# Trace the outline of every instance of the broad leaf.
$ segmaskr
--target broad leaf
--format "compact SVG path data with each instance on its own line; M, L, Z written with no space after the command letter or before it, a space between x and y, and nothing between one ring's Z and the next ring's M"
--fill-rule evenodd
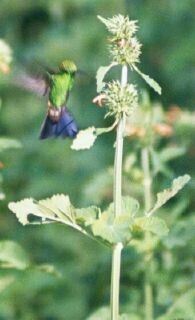
M154 251L159 242L159 238L157 236L150 233L147 237L148 238L142 237L144 238L139 238L138 236L137 239L133 233L133 236L131 242L129 244L135 248L137 252L141 253L141 254L150 252L150 253Z
M135 223L132 227L136 230L143 231L141 232L149 231L159 237L165 236L167 235L169 230L164 220L157 217L140 217L135 219Z
M79 132L76 137L73 141L72 146L71 144L71 149L75 150L79 150L90 149L93 145L97 137L97 136L95 133L96 130L95 127L90 127L84 130L79 131Z
M119 316L119 320L141 320L141 317L133 313L134 314L130 313L132 314L123 314Z
M9 209L16 214L17 218L22 224L37 223L44 223L59 222L70 226L91 237L96 236L101 239L104 244L113 244L119 242L125 244L130 240L131 236L130 227L133 223L135 215L139 207L139 203L135 199L128 197L122 198L122 215L115 217L113 204L110 205L107 210L102 215L99 208L92 206L91 207L78 209L73 207L68 196L62 194L60 195L55 195L50 198L38 201L31 199L26 199L16 202L9 203ZM31 215L34 218L39 218L38 222L30 222Z
M103 307L97 310L90 316L85 320L110 320L110 308L108 307Z
M157 318L157 320L165 320L182 319L186 319L192 320L194 319L195 311L195 289L191 289L180 297L168 310L163 316Z
M3 268L7 269L28 270L35 270L39 271L59 277L61 274L57 271L53 265L46 264L38 265L31 263L29 258L27 254L21 246L15 242L11 241L0 241L0 267ZM0 278L0 291L7 287L8 285L14 281L13 277L5 278Z
M130 221L129 217L125 215L121 215L117 218L113 218L113 215L110 215L110 212L106 211L104 211L98 220L93 223L92 227L92 231L94 235L100 237L104 240L112 244L114 244L118 242L124 242L129 240L131 235L130 232L130 228L129 226L131 221Z
M132 66L137 73L145 80L148 85L154 89L154 91L156 91L160 96L162 91L162 90L159 84L154 80L147 75L141 72L138 67L134 64Z
M4 290L15 281L15 278L12 276L3 276L1 277L0 278L0 293Z
M147 213L146 214L147 216L151 216L155 211L164 205L167 201L178 193L190 179L190 176L186 174L186 175L178 177L179 178L174 179L172 184L171 188L167 189L157 194L157 200L153 208Z
M14 139L6 138L0 138L0 152L6 149L13 148L21 148L22 146L20 142Z
M74 209L72 205L68 196L62 194L58 194L44 200L38 201L37 203L39 208L46 216L46 218L50 218L55 220L59 219L61 221L65 223L74 223L75 221L75 214Z
M187 219L183 219L179 221L173 225L168 236L168 237L165 238L163 242L168 249L172 249L173 248L178 247L182 248L190 246L191 243L193 243L195 235L194 231L195 229L195 216L193 215Z
M127 196L123 196L125 197L122 197L122 211L123 213L131 216L132 217L134 217L139 209L139 202L135 199L131 197Z
M134 218L139 208L139 202L135 199L131 197L127 196L123 196L122 199L121 208L122 214L127 215L130 217ZM111 203L108 208L108 209L106 210L111 212L109 213L114 215L114 203Z
M75 209L76 217L76 222L81 225L88 226L94 223L98 218L100 214L100 210L99 208L95 206L90 206L92 207L77 209Z
M97 85L97 91L98 93L102 91L105 86L105 82L103 82L104 78L107 73L113 66L117 65L117 63L116 62L112 62L111 64L107 66L103 66L99 67L99 68L96 75Z
M90 316L85 320L110 320L111 314L110 308L105 306L97 310ZM130 320L128 319L135 320L140 320L140 317L133 314L121 314L123 315L119 315L119 320Z
M12 241L1 241L0 244L0 266L6 268L14 268L22 270L26 268L30 265L30 262L28 257L25 251L16 243Z
M22 200L17 202L11 202L8 206L11 211L15 213L19 221L24 225L30 223L28 219L28 215L33 215L40 218L42 223L53 221L61 222L63 223L70 224L74 223L74 209L71 204L68 196L64 195L55 195L50 198L45 199L38 202L31 198Z
M43 200L37 201L33 199L25 199L17 202L13 202L9 203L9 209L14 213L15 213L19 221L24 225L29 224L33 224L37 223L42 224L56 222L65 224L72 227L86 235L92 237L91 225L98 220L100 213L100 209L94 206L86 208L77 209L73 207L68 196L63 194L59 194ZM31 220L32 216L34 220ZM34 219L38 218L38 221Z
M28 198L30 199L25 199L17 202L13 202L9 203L8 208L14 213L15 213L17 218L21 224L25 225L29 223L28 219L28 215L32 214L36 216L43 216L37 205L32 198Z
M129 197L124 197L122 200L122 214L116 217L115 218L114 211L114 207L113 203L109 206L107 210L103 212L99 219L94 222L92 226L92 230L94 235L100 237L104 240L112 244L114 244L121 241L124 245L129 242L131 238L131 234L130 229L133 223L133 219L139 207L137 200Z

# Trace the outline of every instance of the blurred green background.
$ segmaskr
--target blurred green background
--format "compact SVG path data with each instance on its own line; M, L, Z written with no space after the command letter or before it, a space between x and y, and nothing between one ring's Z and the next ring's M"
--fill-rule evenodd
M18 241L29 254L32 260L37 263L51 263L63 274L61 279L37 271L25 272L6 270L0 270L1 275L13 274L16 280L0 294L0 319L21 320L84 319L94 310L100 306L109 303L110 265L110 251L90 241L74 231L59 225L22 227L9 211L7 205L9 201L15 201L27 197L33 197L38 199L58 193L67 193L77 207L101 202L95 193L87 192L95 175L113 164L114 148L114 134L105 135L98 139L94 147L88 151L75 152L70 149L70 141L56 140L38 141L40 127L46 110L46 101L11 85L6 75L0 75L0 95L2 102L0 113L0 136L12 137L20 141L24 147L3 152L0 159L5 165L1 172L3 176L3 187L6 197L0 204L0 238ZM141 69L159 82L163 89L162 102L165 109L172 105L178 105L183 109L193 110L195 98L195 0L180 1L176 0L109 0L82 0L0 0L0 37L10 45L13 51L12 71L17 73L23 65L31 61L39 61L54 67L65 58L72 58L80 68L86 71L90 76L78 78L69 100L69 105L81 129L92 125L101 126L109 124L109 120L103 121L104 111L97 108L91 102L96 93L95 74L98 67L109 63L107 48L107 33L105 27L95 18L99 14L107 18L119 13L129 15L131 19L139 20L138 36L143 45L143 53L141 57ZM122 271L122 286L121 301L125 309L136 310L142 301L142 266L139 267L139 258L133 250L129 249L124 253ZM180 284L171 296L157 303L156 314L158 315L170 305L176 296L186 291L192 276L192 269L178 270ZM172 163L178 175L188 172L193 176L195 171L194 158L195 150L192 140L186 156ZM104 188L103 174L96 184L93 190ZM188 199L191 204L186 210L194 211L189 191ZM174 270L165 282L172 286L171 281ZM140 80L134 78L143 89L146 85ZM152 100L159 99L151 90L150 95ZM103 206L110 198L110 194L106 199L102 199ZM191 260L192 251L188 254ZM161 188L160 181L157 189Z

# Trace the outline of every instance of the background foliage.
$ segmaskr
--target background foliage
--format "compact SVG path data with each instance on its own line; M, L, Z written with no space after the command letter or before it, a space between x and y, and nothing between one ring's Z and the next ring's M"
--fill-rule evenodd
M22 270L13 268L0 270L0 319L19 319L23 320L42 319L84 319L96 308L109 303L110 266L110 251L69 229L58 225L21 227L7 208L7 203L31 196L40 199L58 192L69 194L73 203L78 207L97 203L105 207L112 197L111 188L114 134L105 135L98 139L94 147L88 151L76 152L70 149L70 142L59 140L38 141L38 134L45 112L47 102L12 85L8 76L0 74L0 95L2 102L0 122L0 136L18 139L24 147L18 149L2 150L0 159L4 166L1 170L3 180L3 188L6 198L0 202L0 240L14 240L26 250L30 260L38 264L51 263L62 273L62 278L46 274L35 268ZM108 61L106 44L107 36L105 29L97 19L95 15L111 16L118 13L129 14L130 18L139 20L140 29L138 35L143 45L142 70L157 80L163 88L162 103L165 111L173 104L185 110L193 111L195 98L194 85L195 27L194 4L193 0L180 1L176 0L136 0L116 1L64 0L46 1L2 0L0 4L0 37L7 41L13 50L12 72L17 74L28 62L39 61L46 65L55 66L65 57L73 58L78 66L89 74L88 78L82 77L78 78L69 101L69 107L75 116L81 129L91 125L102 126L103 111L96 108L91 102L96 93L95 74L98 67ZM182 295L193 287L193 256L194 204L193 196L194 178L190 184L183 192L180 199L173 200L163 212L172 231L159 247L154 258L156 317L160 316ZM123 311L136 313L143 300L142 288L144 263L134 249L130 248L123 253L121 302ZM191 137L194 132L194 118L187 111L183 117L183 126L176 125L176 134L171 142L186 148L186 154L171 160L167 177L158 174L154 187L158 190L168 186L167 180L180 174L188 173L194 177L195 167L194 161L195 147ZM135 167L130 178L128 173L126 179L137 180L132 187L125 184L126 193L134 192L134 196L141 197L141 189L139 183L139 172ZM126 145L126 156L132 148L133 142ZM150 95L152 100L160 99L151 91ZM144 89L145 84L136 78ZM160 147L165 145L162 139Z

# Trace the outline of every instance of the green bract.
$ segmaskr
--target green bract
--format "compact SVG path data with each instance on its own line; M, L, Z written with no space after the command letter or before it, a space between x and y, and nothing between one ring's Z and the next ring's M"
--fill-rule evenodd
M113 60L119 64L127 64L131 65L135 63L139 62L139 57L141 53L141 45L135 36L133 36L136 32L138 28L137 21L129 20L129 18L121 15L117 15L110 19L106 19L99 16L98 17L106 26L108 30L113 36L109 38L110 42L109 48L112 58L113 56Z
M109 83L108 83L106 88L104 92L106 96L105 101L106 105L107 105L109 110L106 116L113 116L117 118L119 118L124 114L128 116L130 116L137 107L138 105L138 94L136 88L133 84L127 84L126 86L122 87L119 81L113 81Z

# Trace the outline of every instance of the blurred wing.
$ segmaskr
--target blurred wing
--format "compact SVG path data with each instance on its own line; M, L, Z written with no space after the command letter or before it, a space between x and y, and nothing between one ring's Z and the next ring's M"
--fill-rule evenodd
M49 74L45 73L46 74L41 74L33 75L25 73L20 73L16 76L15 76L13 80L15 85L18 87L20 87L33 92L39 95L40 96L45 96L49 91Z
M23 88L27 90L35 93L41 96L47 95L49 93L50 83L50 75L57 73L57 70L51 68L41 62L33 61L29 62L24 62L22 66L21 65L20 70L15 72L16 76L13 77L13 84L19 87Z
M49 90L49 76L33 76L23 73L24 74L20 74L14 78L14 84L29 91L33 92L41 96L44 96L48 94Z

